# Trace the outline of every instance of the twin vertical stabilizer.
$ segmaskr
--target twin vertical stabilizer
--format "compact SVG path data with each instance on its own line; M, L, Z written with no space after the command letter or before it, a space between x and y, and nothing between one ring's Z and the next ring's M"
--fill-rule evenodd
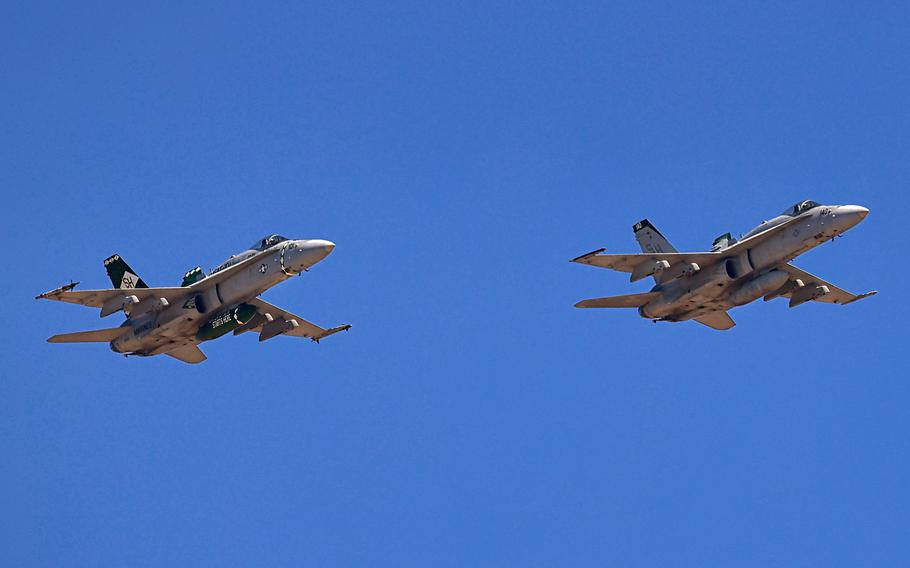
M652 225L648 219L644 219L632 226L635 237L641 248L642 252L651 254L658 253L678 253L677 249ZM658 284L668 278L662 274L663 266L657 269L643 264L638 271L633 272L632 281L635 281L645 277L650 274ZM669 268L669 265L664 261L665 268ZM636 274L643 270L644 274Z
M114 287L121 289L148 288L148 286L118 254L115 254L104 260L104 265L108 275Z
M679 251L652 225L647 218L633 225L633 230L635 237L644 253L675 253Z

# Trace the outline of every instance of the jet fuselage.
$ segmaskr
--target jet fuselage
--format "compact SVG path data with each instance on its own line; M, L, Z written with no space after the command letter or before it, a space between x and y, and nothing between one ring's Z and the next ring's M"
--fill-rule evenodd
M308 269L326 257L336 246L328 240L284 240L271 244L265 240L258 246L231 257L189 288L185 300L157 310L149 310L137 316L130 315L121 326L129 327L129 331L109 343L114 352L146 356L168 352L178 345L197 343L220 336L219 329L231 330L237 327L224 324L242 324L243 313L256 314L254 310L244 304L274 286ZM263 252L270 252L254 264L240 270L217 282L211 277L238 263ZM205 282L211 279L214 283L209 286Z
M689 275L656 285L651 291L661 294L638 309L643 318L665 321L686 321L710 312L721 311L746 304L764 296L772 295L788 285L790 279L786 272L774 269L803 253L842 234L863 220L868 213L868 209L854 205L828 206L816 204L811 208L803 212L786 213L762 223L744 235L743 240L793 220L790 226L744 250L739 247L731 256L723 257L724 249L719 250L722 259L705 270L698 270Z

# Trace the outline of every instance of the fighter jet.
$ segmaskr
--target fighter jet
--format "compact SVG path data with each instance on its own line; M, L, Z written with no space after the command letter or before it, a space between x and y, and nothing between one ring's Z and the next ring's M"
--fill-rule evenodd
M579 308L637 308L640 316L649 320L675 322L693 320L717 330L728 330L736 324L726 310L763 298L767 301L780 297L787 297L791 308L812 300L845 305L873 295L876 291L854 295L789 263L792 259L822 243L833 239L855 226L867 216L869 209L855 205L824 205L805 199L770 220L764 221L736 241L729 232L715 239L710 252L680 253L646 218L633 226L633 232L643 252L639 254L603 254L604 248L576 257L573 262L629 273L631 283L651 276L657 284L647 293L583 300L574 305Z
M123 311L127 318L119 327L55 335L46 341L54 343L109 342L112 351L129 356L149 356L164 354L187 363L199 363L207 358L197 345L232 332L234 336L249 331L259 332L259 342L281 335L308 338L316 342L330 335L351 328L347 325L325 329L259 298L260 294L295 275L301 274L328 256L336 245L328 240L293 240L274 234L256 241L245 251L231 257L205 275L199 266L187 272L180 287L149 287L119 255L110 256L103 263L115 289L74 291L75 282L35 297L101 308L101 318Z

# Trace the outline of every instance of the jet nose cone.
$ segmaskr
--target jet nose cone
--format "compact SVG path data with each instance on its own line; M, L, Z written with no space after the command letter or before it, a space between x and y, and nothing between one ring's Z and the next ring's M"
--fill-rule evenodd
M335 247L335 243L327 240L317 239L306 240L298 241L296 259L296 263L300 269L305 270L324 259L330 254Z
M837 208L837 214L854 214L861 217L865 217L869 212L867 208L857 205L842 205Z
M318 239L315 239L307 241L307 248L314 250L318 250L323 252L327 255L332 252L336 245L332 242L327 240Z
M868 215L869 211L867 208L857 205L844 205L837 208L836 215L843 215L855 218L857 221L864 219Z
M845 205L837 207L835 214L837 225L841 227L840 231L844 231L854 226L860 222L868 215L869 211L867 208L856 205Z

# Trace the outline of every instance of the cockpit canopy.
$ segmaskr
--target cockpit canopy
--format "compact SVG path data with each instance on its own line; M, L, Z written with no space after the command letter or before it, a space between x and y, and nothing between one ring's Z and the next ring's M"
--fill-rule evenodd
M281 242L289 240L285 237L277 234L273 234L264 237L255 242L250 248L252 250L264 250Z
M783 215L794 217L800 214L816 207L820 206L820 204L814 201L810 200L804 200L794 205L783 212Z

